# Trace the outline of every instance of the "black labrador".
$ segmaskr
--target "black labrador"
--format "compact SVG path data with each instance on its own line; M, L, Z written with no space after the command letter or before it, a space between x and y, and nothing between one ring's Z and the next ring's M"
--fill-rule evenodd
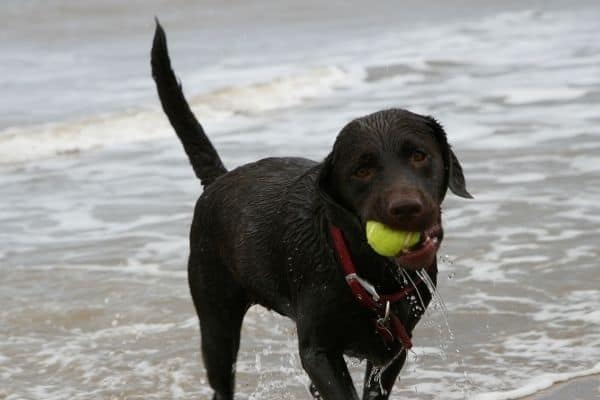
M189 285L200 323L202 354L215 399L233 399L234 377L242 320L249 307L257 303L290 318L296 323L301 361L312 382L311 394L327 400L359 399L343 357L347 355L367 360L363 399L386 399L404 362L412 331L432 297L419 277L420 270L427 269L434 283L436 276L436 252L442 239L440 205L448 188L458 196L469 197L460 164L447 142L445 131L433 118L398 109L385 110L353 120L341 130L329 155L321 163L301 158L268 158L227 171L219 156L190 109L170 64L165 34L158 21L151 54L152 72L163 109L177 134L204 189L196 205L190 234ZM379 256L366 242L365 223L369 220L379 221L392 228L423 233L419 243L394 257ZM401 296L382 307L381 299L385 293L405 293L412 286L413 296ZM352 264L355 274L349 273L344 262ZM342 239L335 240L334 229L341 233ZM351 281L361 283L359 288L348 285Z

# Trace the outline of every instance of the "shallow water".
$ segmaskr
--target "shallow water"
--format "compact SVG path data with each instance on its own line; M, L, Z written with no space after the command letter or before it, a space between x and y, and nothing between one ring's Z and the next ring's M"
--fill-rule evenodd
M229 168L269 155L298 155L321 160L341 127L351 118L394 105L436 116L444 125L464 168L473 201L448 197L444 206L446 237L440 253L439 291L448 310L448 328L440 305L433 305L415 332L415 346L391 398L460 399L530 386L533 379L593 369L600 358L600 299L598 262L600 235L600 43L600 8L590 3L531 5L526 10L516 3L476 5L465 1L441 10L429 4L401 13L391 1L378 10L362 7L359 13L332 5L318 12L316 4L279 6L264 1L262 8L235 1L228 10L211 3L201 9L192 2L182 2L175 10L158 3L61 5L47 10L41 2L9 2L1 6L9 57L3 68L0 122L0 244L0 399L119 398L201 398L210 395L200 357L198 328L186 283L187 236L193 205L201 188L157 104L149 75L148 54L154 13L160 15L169 36L174 64L194 107ZM308 399L307 378L300 366L293 324L256 306L246 316L238 364L237 389L241 399ZM357 384L365 364L349 359ZM32 24L17 24L18 17Z

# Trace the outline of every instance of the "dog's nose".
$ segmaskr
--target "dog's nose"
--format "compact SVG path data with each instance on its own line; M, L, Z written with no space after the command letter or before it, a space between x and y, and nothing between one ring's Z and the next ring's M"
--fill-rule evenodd
M403 218L414 217L420 215L423 211L423 205L419 198L396 198L389 201L388 211L389 215L394 219L399 218Z

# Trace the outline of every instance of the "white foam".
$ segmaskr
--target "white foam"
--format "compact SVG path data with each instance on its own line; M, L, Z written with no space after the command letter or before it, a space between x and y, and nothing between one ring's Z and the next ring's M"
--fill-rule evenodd
M70 154L119 143L129 143L155 139L166 135L169 128L166 118L160 118L159 109L151 110L110 114L72 121L14 128L9 128L0 133L0 164L18 163L65 154Z
M522 386L518 388L506 391L501 391L476 394L468 399L472 400L505 400L516 399L531 395L545 389L547 389L558 383L568 381L577 378L593 375L600 374L600 363L597 363L594 367L585 370L563 373L550 373L542 374L534 378L529 380Z
M173 134L165 116L158 108L129 111L116 114L106 114L78 120L24 127L9 128L0 133L0 164L20 163L36 159L78 152L111 145L140 142L166 137ZM252 116L272 110L294 106L311 99L330 93L338 87L356 84L362 80L364 75L360 70L346 71L336 67L331 66L312 69L298 74L243 86L228 87L190 98L191 106L202 123L226 123L228 127L244 121L244 117Z
M579 290L570 292L560 298L560 302L555 302L545 303L540 305L541 310L533 315L534 320L539 321L544 321L547 323L556 324L561 322L570 324L574 322L583 322L587 324L596 324L600 325L600 310L598 310L598 303L600 300L600 291L596 290Z
M598 157L593 156L581 155L577 155L571 162L571 167L577 170L582 173L596 173L600 171L600 163Z
M173 399L177 399L184 398L186 394L185 390L180 386L180 382L182 379L183 372L179 371L171 371L170 375L173 381L170 386L170 391L172 400Z
M131 325L115 326L99 330L86 335L84 335L94 341L108 337L123 337L127 335L137 336L138 335L155 335L166 332L177 326L175 323L136 323Z
M186 278L188 272L184 271L177 271L165 269L155 264L139 264L133 262L127 265L118 266L110 265L95 265L91 264L71 265L47 265L20 267L11 267L14 268L21 268L29 270L54 271L57 270L76 270L89 272L104 273L114 273L140 275L144 276L163 277L175 278L179 279Z
M500 183L522 183L538 181L545 179L546 175L541 173L531 172L529 173L526 172L512 175L500 176L495 179Z
M563 101L576 99L586 94L587 90L562 87L555 88L514 88L498 93L505 98L506 104L520 105L530 103L548 101Z
M337 67L325 67L314 69L305 73L246 86L226 87L210 93L192 98L190 102L192 106L200 108L204 107L222 112L226 115L237 113L252 114L297 105L304 101L330 92L337 86L347 85L354 80L361 80L362 76L345 71Z

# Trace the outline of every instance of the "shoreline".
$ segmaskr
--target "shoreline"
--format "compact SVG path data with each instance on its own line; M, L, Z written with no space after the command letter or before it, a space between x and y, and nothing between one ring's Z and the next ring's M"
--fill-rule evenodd
M565 399L574 400L588 400L594 398L600 398L600 363L589 369L570 373L563 373L543 374L529 380L519 387L511 390L482 393L473 396L470 400L561 400Z
M550 388L545 389L535 394L520 398L520 400L562 400L566 399L573 400L587 400L595 398L600 398L600 373L588 376L575 378L571 380L553 384Z

